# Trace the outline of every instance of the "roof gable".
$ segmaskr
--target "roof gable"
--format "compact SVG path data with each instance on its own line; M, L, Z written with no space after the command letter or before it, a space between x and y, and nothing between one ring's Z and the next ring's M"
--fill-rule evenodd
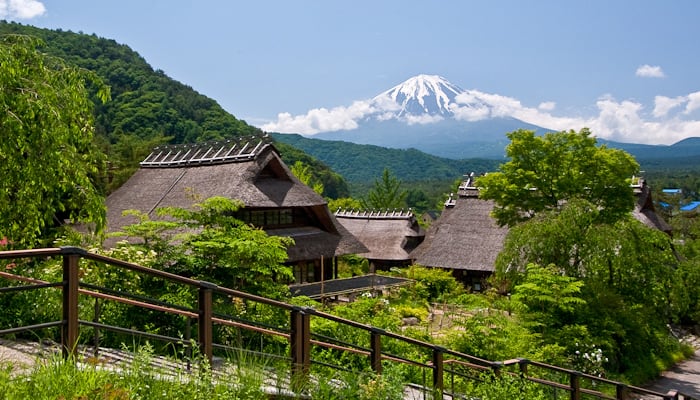
M425 233L418 223L412 211L397 210L391 211L369 211L339 210L334 214L338 222L363 243L369 251L360 255L372 260L399 261L411 261L410 252L423 240Z

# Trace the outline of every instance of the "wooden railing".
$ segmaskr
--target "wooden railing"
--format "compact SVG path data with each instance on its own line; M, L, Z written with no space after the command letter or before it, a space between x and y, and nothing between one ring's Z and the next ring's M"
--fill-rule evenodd
M226 348L223 344L214 342L214 326L226 326L254 332L268 338L281 337L288 342L288 352L285 356L292 375L308 376L316 365L329 366L321 361L313 359L315 347L355 355L365 361L372 370L381 374L383 366L393 362L421 369L425 378L422 382L410 382L426 391L450 394L463 393L464 382L483 377L482 371L493 372L492 377L507 374L520 376L551 391L554 398L628 399L640 394L650 399L700 400L676 391L660 393L587 374L525 359L517 359L498 362L485 360L422 341L342 318L307 307L300 307L154 269L89 252L77 247L64 247L27 250L0 251L0 259L45 259L55 257L62 257L62 282L48 282L0 270L0 277L8 281L20 282L20 285L0 285L0 295L21 291L58 288L62 289L61 320L14 327L0 327L0 336L59 327L61 331L61 346L64 357L76 356L81 326L142 336L155 339L182 343L182 339L99 323L97 302L93 322L79 319L80 301L86 297L119 303L196 320L197 343L200 355L211 362L216 348ZM115 292L81 281L80 264L83 259L131 271L147 276L159 278L196 290L198 294L196 304L190 308L137 298L126 293ZM213 295L267 305L288 314L288 323L280 327L270 327L239 320L235 316L218 314L214 308ZM368 348L334 338L325 337L311 331L311 318L320 318L358 331L358 335L367 335ZM382 347L388 341L399 341L421 351L424 356L410 359L403 355L388 354ZM347 366L329 365L342 370Z

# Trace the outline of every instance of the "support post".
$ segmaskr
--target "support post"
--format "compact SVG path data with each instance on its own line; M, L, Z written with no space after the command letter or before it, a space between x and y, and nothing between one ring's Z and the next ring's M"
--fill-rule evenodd
M664 394L664 400L678 400L679 398L679 393L675 390L669 390L665 396Z
M310 369L310 315L304 312L303 308L296 307L291 310L290 317L290 343L292 370L292 375L299 377L306 377Z
M570 397L571 400L581 400L580 381L580 372L576 371L572 371L570 374L570 390L571 388Z
M530 361L527 359L519 359L519 368L521 376L522 377L526 377L528 373L528 365Z
M200 280L198 310L198 339L201 353L206 358L211 366L213 359L213 329L212 322L213 312L212 293L216 285Z
M63 296L62 312L63 320L61 340L63 359L77 356L77 346L79 331L78 297L79 289L79 262L80 256L78 253L67 251L63 256Z
M494 377L499 378L501 377L501 372L503 365L501 362L492 362L491 365L491 367Z
M382 329L373 328L370 332L370 339L371 351L370 358L371 368L378 374L382 374L382 367L381 344Z
M616 385L616 399L619 400L627 400L628 398L628 389L626 385L621 383Z
M444 348L437 346L435 346L433 350L432 362L433 364L433 390L439 393L443 393L444 389L444 366L443 362L444 354L443 356Z

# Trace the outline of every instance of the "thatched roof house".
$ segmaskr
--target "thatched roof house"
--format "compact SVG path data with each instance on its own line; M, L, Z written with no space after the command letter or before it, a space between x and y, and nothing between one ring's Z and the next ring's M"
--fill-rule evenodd
M370 251L358 255L367 258L370 263L370 273L379 270L386 270L395 266L406 266L412 263L411 251L423 241L425 234L412 211L369 211L339 210L335 212L336 220L365 245Z
M268 234L292 237L296 244L288 249L288 262L294 265L297 282L321 280L321 263L326 262L324 273L326 280L335 275L331 263L335 256L368 251L365 247L342 227L328 209L326 201L310 188L299 181L282 161L277 151L267 136L261 136L230 141L199 144L173 145L158 147L141 163L141 168L123 185L107 198L107 231L118 231L121 227L136 222L134 218L121 214L126 210L135 209L155 217L154 210L167 206L190 208L194 202L193 195L203 198L218 196L241 200L245 206L240 212L239 218L265 230Z
M672 230L671 226L660 216L656 213L652 198L651 191L643 178L633 178L633 183L632 187L634 191L636 199L635 207L632 212L633 217L647 226L653 228L660 230L670 235Z
M424 266L451 269L455 277L476 290L480 290L484 280L494 272L496 256L502 249L508 231L507 227L499 227L490 214L494 205L492 201L478 199L478 190L472 185L472 179L470 175L460 186L456 197L452 196L446 201L444 209L438 219L428 228L425 239L411 254L416 263Z
M412 254L417 264L432 267L451 269L456 277L477 290L481 288L483 280L494 271L496 257L501 250L508 231L508 227L500 227L490 215L494 205L493 201L478 199L478 189L472 185L473 173L460 185L456 199L453 195L446 201L444 209L439 219L431 225L427 232L425 240ZM632 212L632 216L647 226L671 234L671 227L655 211L650 190L643 178L635 178L632 187L636 197L635 207Z

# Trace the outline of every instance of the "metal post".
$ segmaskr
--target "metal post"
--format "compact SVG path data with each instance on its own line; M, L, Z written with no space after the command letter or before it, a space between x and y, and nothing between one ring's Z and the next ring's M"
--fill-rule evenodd
M99 329L96 325L94 328L93 343L94 348L93 355L95 358L99 356L100 333ZM99 299L95 298L93 322L98 323L100 318L101 310Z
M381 374L382 372L381 340L382 330L375 328L370 331L370 340L371 350L370 359L371 367L377 374Z
M64 359L77 356L77 345L79 333L79 317L78 313L79 265L80 254L66 252L63 257L63 303L62 307L63 321L61 340L62 352Z
M213 335L212 318L213 314L212 295L213 290L217 286L208 282L200 281L198 311L198 338L201 352L211 366L213 359Z
M191 318L186 316L186 321L185 338L184 336L185 342L185 354L187 362L187 367L186 365L187 372L191 370L192 351L191 330Z

